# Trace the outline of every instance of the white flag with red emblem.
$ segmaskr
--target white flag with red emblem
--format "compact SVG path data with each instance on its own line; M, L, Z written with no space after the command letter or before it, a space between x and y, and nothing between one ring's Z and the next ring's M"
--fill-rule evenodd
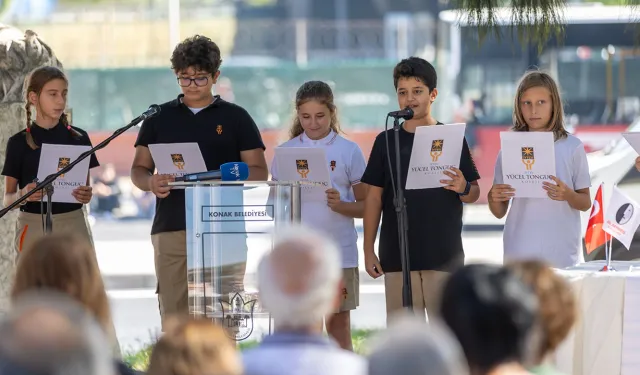
M628 250L637 229L640 224L640 205L625 194L614 185L606 214L603 230L618 239Z

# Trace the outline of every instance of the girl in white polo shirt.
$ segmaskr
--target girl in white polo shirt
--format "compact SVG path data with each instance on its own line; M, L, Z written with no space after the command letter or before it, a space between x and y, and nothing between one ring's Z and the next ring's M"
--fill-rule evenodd
M505 263L513 260L532 259L544 261L557 268L570 267L580 262L582 255L582 241L580 212L589 210L591 206L590 191L591 184L588 165L584 146L578 138L568 133L564 128L563 107L558 87L552 77L546 73L538 71L532 71L525 74L521 80L515 97L513 118L514 124L513 131L548 131L554 133L554 143L556 175L552 177L553 183L545 182L544 187L549 199L531 198L514 198L514 189L509 185L503 184L501 152L498 156L494 176L494 184L488 194L489 207L494 216L501 218L507 214L503 237Z
M350 327L350 311L356 309L359 304L359 280L357 238L354 220L363 216L366 185L359 183L366 167L364 155L357 144L342 137L337 118L337 112L332 91L326 83L319 81L310 81L303 84L296 93L295 105L297 113L290 131L290 140L278 147L324 147L331 176L332 188L326 191L327 199L326 203L302 202L302 222L333 237L342 249L343 287L341 305L333 315L325 318L328 333L345 349L352 350ZM277 169L275 161L271 168L272 179L277 180Z

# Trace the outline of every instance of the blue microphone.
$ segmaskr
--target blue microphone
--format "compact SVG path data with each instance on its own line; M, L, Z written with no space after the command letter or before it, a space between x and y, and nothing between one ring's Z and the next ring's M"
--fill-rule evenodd
M187 174L175 178L175 182L191 182L211 180L232 181L242 181L247 180L249 173L249 169L247 164L243 162L229 162L221 165L219 170Z

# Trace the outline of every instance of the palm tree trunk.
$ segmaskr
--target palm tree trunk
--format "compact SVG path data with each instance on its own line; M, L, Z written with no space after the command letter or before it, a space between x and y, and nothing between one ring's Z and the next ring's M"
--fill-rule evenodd
M50 48L38 38L36 34L29 30L25 33L6 25L0 24L0 79L0 170L3 168L8 138L26 126L26 113L24 108L23 87L26 76L35 68L46 65L53 65L62 67ZM9 309L9 295L13 280L15 265L15 252L14 247L17 212L15 210L0 219L0 315ZM0 178L0 194L4 194L4 178Z

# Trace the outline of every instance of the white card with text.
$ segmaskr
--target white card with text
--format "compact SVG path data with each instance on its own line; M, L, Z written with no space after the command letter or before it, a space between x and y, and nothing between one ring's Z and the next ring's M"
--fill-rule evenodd
M416 129L406 183L406 190L418 189L437 188L447 185L440 182L440 180L450 180L450 178L443 173L452 167L459 168L465 132L466 124L450 124L446 125L418 126ZM393 142L393 134L390 134L389 142Z
M503 183L511 186L515 191L515 197L542 198L548 198L547 192L543 187L543 181L554 183L550 176L555 176L556 172L555 160L554 137L553 132L518 132L508 131L500 133L501 139L501 158L503 178Z
M38 172L37 177L38 181L42 181L48 176L56 173L74 161L83 153L90 150L90 146L50 144L42 144ZM63 203L79 203L71 193L80 186L86 186L88 176L90 157L87 157L77 164L72 169L56 178L52 184L53 188L52 202Z

